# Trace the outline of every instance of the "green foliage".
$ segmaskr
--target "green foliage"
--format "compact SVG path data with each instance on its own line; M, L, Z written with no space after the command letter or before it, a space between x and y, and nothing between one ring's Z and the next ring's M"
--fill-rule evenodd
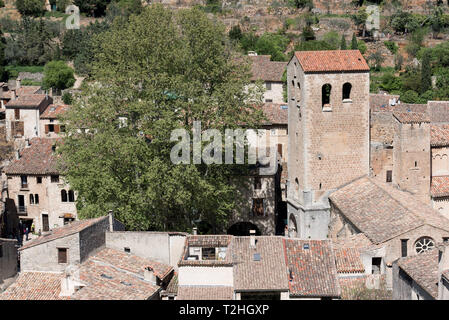
M73 2L70 0L56 0L56 6L58 11L64 13L67 6L71 4Z
M324 41L315 40L312 40L308 41L301 41L299 44L295 45L294 50L297 51L310 51L329 50L335 50L335 48L333 47L328 43Z
M421 66L421 91L419 92L423 93L427 91L432 88L432 79L431 58L431 52L428 50L426 50L423 56Z
M401 54L397 53L394 58L395 69L397 70L401 70L404 62L404 58Z
M73 98L71 93L67 92L65 92L62 96L62 102L63 100L64 104L71 105L73 101Z
M358 49L358 44L357 39L355 34L354 32L352 37L351 44L351 49L354 50L358 50L359 48Z
M51 60L56 56L58 47L53 38L58 35L58 30L52 29L52 24L42 19L34 19L24 16L22 20L19 24L16 29L11 32L11 36L6 40L5 57L8 64L19 65L42 65Z
M207 13L218 13L222 12L222 5L221 0L206 0L206 5L204 6L199 6L198 8Z
M103 16L105 13L107 6L111 1L112 0L73 0L74 4L79 7L80 11L80 12L85 13L90 16L96 17Z
M131 14L139 14L142 12L143 8L141 0L120 0L118 1L114 1L110 3L107 7L106 12L106 20L111 23L117 18L121 19L126 21Z
M237 40L239 41L241 40L243 35L241 29L239 25L236 25L232 27L229 32L229 38L233 40Z
M341 41L340 39L340 35L335 31L328 31L323 37L323 41L327 42L329 45L335 49L338 49L340 46Z
M365 7L360 7L362 8L359 8L356 14L351 15L351 18L352 20L359 30L362 29L365 31L365 24L368 17L368 15Z
M240 167L236 165L175 164L170 159L170 153L176 142L170 141L172 130L184 128L191 134L193 120L201 121L202 131L213 127L223 133L225 128L237 128L243 123L251 127L258 124L262 117L259 107L262 103L263 89L260 84L250 85L250 65L242 63L227 41L224 26L210 20L200 9L181 9L173 11L160 5L150 5L139 15L130 17L129 23L114 26L96 39L96 49L91 83L87 83L62 120L68 133L59 149L64 160L63 174L78 193L77 206L79 216L83 218L100 216L112 208L117 218L126 224L128 230L189 230L199 220L209 222L214 233L223 232L234 209L240 208L241 198L230 176ZM127 124L119 128L119 117L127 117ZM92 132L79 131L79 128L96 128ZM174 93L170 99L167 92Z
M412 90L407 90L409 91L406 91L400 96L401 102L408 103L417 104L415 103L420 103L420 98L417 92Z
M311 0L288 0L289 5L296 8L306 8L310 10L314 8L313 1Z
M271 60L276 61L285 61L287 58L284 53L290 41L289 37L287 35L279 33L267 33L269 32L263 34L259 37L252 33L246 33L241 36L240 40L240 44L244 52L253 51L257 52L258 54L271 55Z
M1 8L5 7L5 3L4 0L0 0L0 8Z
M347 50L347 45L346 40L344 34L343 34L341 39L340 48L342 50Z
M44 70L43 87L46 89L53 88L61 90L72 86L75 82L74 73L73 69L66 65L65 61L50 61L45 65Z
M358 40L357 45L359 50L362 54L366 54L365 53L367 49L367 46L365 42L362 40Z
M417 14L413 14L406 12L400 11L393 14L390 18L390 25L392 29L396 32L405 33L413 32L417 30L422 27L425 22L426 18L425 16Z
M400 78L391 73L385 73L381 78L381 83L380 88L391 93L392 92L396 91L396 92L401 90L402 88L402 82Z
M368 60L374 62L374 69L378 71L379 69L380 71L381 66L385 59L380 51L375 51L368 56Z
M392 54L396 54L399 48L397 44L393 41L384 41L385 48L386 47Z
M315 34L311 26L305 26L302 31L302 35L301 36L303 41L307 41L314 40L316 39Z
M45 10L45 0L16 0L16 7L19 12L23 15L35 16L39 16L43 14Z
M416 57L419 50L423 47L423 43L425 35L429 32L426 28L422 28L416 30L409 35L408 39L408 43L406 47L406 50L409 55L413 57Z

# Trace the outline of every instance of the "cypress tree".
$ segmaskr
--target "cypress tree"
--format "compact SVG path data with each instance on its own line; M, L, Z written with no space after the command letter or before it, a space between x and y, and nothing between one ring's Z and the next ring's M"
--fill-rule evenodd
M426 50L423 55L421 67L421 93L423 93L431 89L432 85L431 78L432 74L431 67L431 55L429 50Z
M351 49L354 50L358 50L358 44L357 39L355 35L355 33L354 33L352 38L351 45Z
M340 50L347 50L347 46L345 37L346 36L342 35L340 48L342 49Z

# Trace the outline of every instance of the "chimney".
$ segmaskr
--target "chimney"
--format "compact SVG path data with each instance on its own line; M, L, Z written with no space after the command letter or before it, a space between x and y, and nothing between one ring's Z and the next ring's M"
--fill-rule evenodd
M15 87L16 90L20 88L21 86L21 80L22 79L18 78L16 80L16 89Z
M193 230L193 235L197 235L197 227L194 227Z
M16 160L19 160L20 158L20 150L17 150L16 153Z
M254 230L250 230L250 246L251 248L255 248L256 246L256 241L255 237L256 231Z
M145 281L149 281L151 284L156 285L156 277L154 273L154 271L152 267L146 267L144 271L144 279Z
M16 91L14 90L9 91L11 92L11 100L15 100L16 98Z
M114 226L114 215L112 210L109 210L108 214L109 218L109 231L111 232L115 231L112 229L114 229L113 224Z
M69 297L71 296L84 285L78 281L79 277L79 269L73 269L77 267L71 266L69 266L66 270L64 276L61 280L61 290L59 296L64 297Z

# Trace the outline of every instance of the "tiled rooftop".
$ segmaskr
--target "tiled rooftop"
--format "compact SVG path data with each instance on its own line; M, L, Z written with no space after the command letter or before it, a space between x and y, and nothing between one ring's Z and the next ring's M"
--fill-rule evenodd
M430 119L432 123L436 123L447 122L449 123L449 101L428 101L428 106L430 115Z
M397 106L390 106L390 100L396 99L397 102L399 99L399 95L383 94L372 94L371 92L370 97L370 110L373 112L390 112Z
M436 125L431 125L430 128L430 143L432 147L438 147L449 146L449 124L440 124Z
M351 71L353 72L358 71L367 71L371 70L359 50L326 50L324 51L296 51L295 54L304 72L328 72Z
M230 253L232 249L232 235L192 235L186 237L185 242L184 251L178 265L181 266L232 266L232 257ZM224 260L187 260L189 253L189 247L227 247L227 252L226 256Z
M2 170L7 174L11 175L18 174L42 175L59 174L58 165L58 155L55 154L52 148L58 140L57 139L41 138L33 138L30 142L30 147L24 148L21 152L21 158L13 161Z
M399 122L404 124L419 123L429 123L430 121L429 115L427 113L415 112L409 112L395 111L394 110L393 115Z
M340 288L338 283L334 252L330 240L304 240L284 239L285 251L285 258L287 262L290 296L303 297L340 297Z
M449 196L449 176L435 176L431 178L431 193L432 197L444 197Z
M227 286L178 286L178 294L177 299L180 300L232 300L234 293L234 288Z
M108 218L108 215L103 217L96 218L85 220L75 221L61 227L53 229L42 235L24 244L19 250L23 250L37 245L68 236L79 232L95 224L96 223Z
M263 108L263 112L268 121L267 125L268 124L275 124L288 125L288 104L286 103L264 103L262 107Z
M405 272L420 286L428 293L433 297L436 298L438 297L438 287L437 283L439 282L438 275L438 249L433 249L429 251L408 257L402 258L398 260L398 266Z
M46 99L49 97L44 94L26 94L24 95L19 95L18 98L9 101L5 106L6 108L15 107L31 107L29 108L37 107Z
M233 246L232 250L232 254L234 258L234 286L236 291L267 290L288 290L287 268L285 260L283 238L272 236L257 236L255 248L250 247L250 237L234 237L232 242Z
M44 112L41 114L40 118L43 119L55 119L60 115L67 111L70 107L69 105L61 104L52 104L48 105Z
M267 55L259 55L255 56L249 56L252 62L252 68L251 66L252 76L251 80L255 81L256 80L260 80L274 82L281 82L284 71L286 70L287 62L270 61L271 56Z
M375 245L384 242L410 230L426 224L449 231L449 220L427 205L418 200L412 195L370 178L366 177L362 177L332 193L329 198L334 206L336 206L349 221L359 230L364 233Z
M64 299L59 296L61 289L61 281L63 277L63 273L37 272L21 272L16 280L2 293L0 293L0 300L57 300Z

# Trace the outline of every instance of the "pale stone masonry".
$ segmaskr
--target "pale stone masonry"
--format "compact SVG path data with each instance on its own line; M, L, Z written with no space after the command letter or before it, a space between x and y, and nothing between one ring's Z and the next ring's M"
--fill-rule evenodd
M327 238L327 226L329 222L329 204L327 195L341 185L361 176L369 173L369 68L359 51L336 51L295 52L287 67L289 115L289 132L288 192L287 196L289 228L291 236L297 236L301 238L323 239ZM328 98L324 92L327 85L332 86Z

